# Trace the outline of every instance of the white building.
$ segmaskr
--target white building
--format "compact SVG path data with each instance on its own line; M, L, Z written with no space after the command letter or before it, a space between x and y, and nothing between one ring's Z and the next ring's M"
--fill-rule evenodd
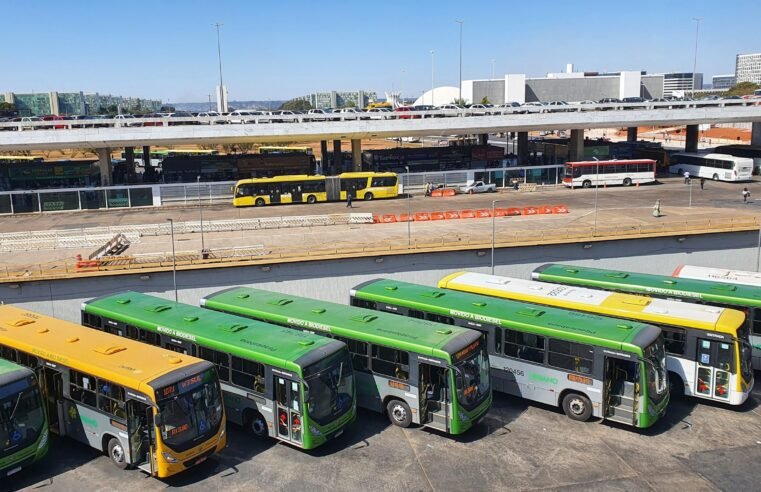
M667 73L663 74L663 96L672 96L676 92L686 94L690 93L695 90L701 90L703 83L703 73L691 73Z
M736 78L734 74L727 74L723 75L714 75L712 78L712 90L722 90L729 89L735 85L736 85Z
M761 53L757 53L753 54L738 54L736 57L736 70L735 75L737 83L746 82L750 82L761 85Z

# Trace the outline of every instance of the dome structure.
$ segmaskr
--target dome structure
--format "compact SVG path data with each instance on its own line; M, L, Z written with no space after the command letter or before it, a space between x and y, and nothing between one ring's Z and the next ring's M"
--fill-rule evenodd
M445 104L449 104L459 97L459 88L451 86L441 86L425 92L415 101L414 105L430 105L439 106Z

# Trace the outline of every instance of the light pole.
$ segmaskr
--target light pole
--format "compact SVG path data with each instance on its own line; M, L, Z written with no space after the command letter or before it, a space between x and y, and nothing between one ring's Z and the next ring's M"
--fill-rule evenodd
M758 244L757 249L756 268L756 272L761 272L761 222L759 225L759 229Z
M459 24L459 104L463 104L462 97L462 50L463 30L463 26L464 20L456 20L455 22Z
M692 79L692 95L694 99L695 91L696 67L697 59L698 41L699 25L702 18L693 18L694 21L696 21L696 29L695 40L694 57Z
M208 109L210 113L212 111L211 94L208 94Z
M411 210L410 201L411 195L410 191L409 186L410 171L409 166L405 166L406 174L406 181L405 186L406 184L407 204L407 221L408 243L408 248L411 248L411 224L410 226L411 218Z
M435 107L434 98L435 79L434 76L434 56L435 50L430 50L431 60L431 105Z
M199 209L200 226L202 249L201 247L202 258L205 253L205 244L204 237L203 220L202 209L201 194L200 181L201 177L199 174L197 177L198 205Z
M176 263L175 244L174 240L173 219L171 218L165 219L170 223L170 227L172 247L173 284L175 298L175 302L178 302L177 286L176 277Z
M494 80L495 78L495 59L491 59L491 63L492 69L491 79Z
M223 24L217 22L215 24L217 35L218 54L219 76L219 95L220 107L219 109L220 113L226 111L225 103L223 79L222 74L221 52L220 33L219 29Z
M690 179L688 183L689 189L689 208L691 208L692 202L692 179Z
M502 202L507 200L493 200L492 205L492 234L491 257L491 274L494 275L495 271L495 233L496 229L495 222L495 209L496 203Z
M595 202L594 221L593 236L596 236L597 215L598 211L598 202L599 180L599 159L593 155L593 158L596 162L596 171L595 194Z

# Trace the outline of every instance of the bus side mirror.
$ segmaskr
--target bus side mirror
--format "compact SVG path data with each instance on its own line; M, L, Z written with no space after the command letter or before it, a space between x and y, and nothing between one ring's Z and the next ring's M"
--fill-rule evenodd
M163 415L160 413L156 413L154 416L154 426L157 427L162 427L164 423Z

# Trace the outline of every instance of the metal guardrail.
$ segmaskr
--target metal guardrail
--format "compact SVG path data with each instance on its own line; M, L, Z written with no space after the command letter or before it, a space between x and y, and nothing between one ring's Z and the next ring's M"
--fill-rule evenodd
M175 118L171 117L118 119L26 121L0 123L0 130L14 130L18 131L44 129L63 130L72 130L103 127L128 128L147 126L202 125L229 124L280 124L317 122L326 123L337 121L415 119L445 117L470 117L521 114L618 110L634 110L682 109L712 107L749 106L761 105L761 99L721 99L717 100L590 104L570 104L563 106L523 106L511 108L500 108L416 111L379 113L347 113L276 115L265 114L259 115L228 115L224 116Z
M308 249L292 247L287 248L257 249L250 254L231 252L226 256L215 256L203 260L198 251L176 252L176 262L179 269L197 269L254 264L265 265L273 263L419 253L464 250L489 250L492 245L492 234L470 234L415 238L410 242L391 239L370 244L348 242ZM761 225L759 217L743 217L734 219L717 219L659 222L637 225L618 225L592 227L579 226L541 230L531 229L522 230L510 229L497 232L494 238L494 247L501 248L553 244L603 241L655 237L749 231L757 231ZM136 255L121 262L100 265L86 271L77 268L73 261L63 261L38 264L0 267L0 283L14 283L47 279L75 278L90 275L105 275L121 273L137 274L171 270L172 266L171 254L161 255Z

